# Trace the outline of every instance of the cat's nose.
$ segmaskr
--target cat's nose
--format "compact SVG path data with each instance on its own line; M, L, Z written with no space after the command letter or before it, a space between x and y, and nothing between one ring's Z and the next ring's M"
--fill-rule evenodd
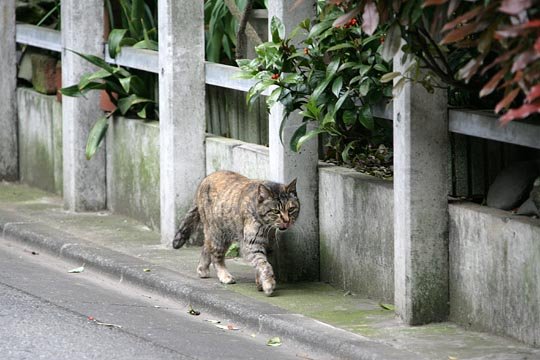
M288 229L291 225L291 223L289 222L284 222L286 223L281 223L279 224L279 228L280 230L284 230Z

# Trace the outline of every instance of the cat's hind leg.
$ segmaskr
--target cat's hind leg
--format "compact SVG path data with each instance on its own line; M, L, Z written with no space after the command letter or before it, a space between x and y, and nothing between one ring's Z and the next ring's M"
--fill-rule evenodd
M211 255L207 245L205 243L201 252L201 255L197 269L197 272L200 278L208 278L209 276L209 268L211 261Z
M234 277L229 272L225 265L225 258L224 253L226 252L221 249L214 249L211 254L212 262L216 271L218 278L222 284L233 284L236 282Z

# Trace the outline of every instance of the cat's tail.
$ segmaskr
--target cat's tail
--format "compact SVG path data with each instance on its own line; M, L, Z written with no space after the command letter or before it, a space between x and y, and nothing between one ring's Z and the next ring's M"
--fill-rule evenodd
M189 239L192 233L197 227L200 221L200 216L198 210L198 208L195 204L187 213L182 222L174 238L172 245L174 249L178 249L182 247Z

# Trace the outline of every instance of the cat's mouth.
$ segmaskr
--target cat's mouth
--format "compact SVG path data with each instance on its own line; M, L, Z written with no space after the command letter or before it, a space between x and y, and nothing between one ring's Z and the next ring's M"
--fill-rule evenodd
M288 223L282 223L278 224L278 229L282 231L284 231L291 227L292 224Z

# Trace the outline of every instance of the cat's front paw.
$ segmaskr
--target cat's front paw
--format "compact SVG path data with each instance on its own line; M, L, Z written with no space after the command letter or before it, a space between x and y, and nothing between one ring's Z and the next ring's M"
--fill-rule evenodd
M276 280L275 282L274 278L269 278L262 281L262 289L264 292L266 296L272 296L273 293L276 285Z
M227 273L218 273L218 277L221 283L226 284L232 284L236 283L235 279L231 274Z

